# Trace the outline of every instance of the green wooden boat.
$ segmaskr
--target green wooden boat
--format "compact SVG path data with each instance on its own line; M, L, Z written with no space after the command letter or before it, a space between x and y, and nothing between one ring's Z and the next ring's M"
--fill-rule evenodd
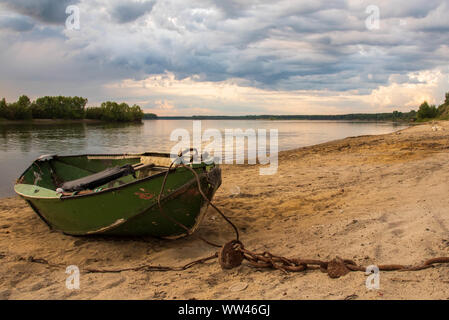
M72 235L119 235L138 236L147 235L175 239L194 232L201 222L207 210L208 203L199 192L196 178L192 171L183 167L170 168L170 155L162 153L144 153L142 154L97 155L61 156L43 156L33 162L17 181L14 188L16 193L22 197L42 220L51 228ZM214 194L221 184L221 171L217 164L188 164L200 178L201 187L208 199L212 200ZM158 197L168 169L169 171L161 200L161 210L158 204ZM188 228L189 232L179 224Z

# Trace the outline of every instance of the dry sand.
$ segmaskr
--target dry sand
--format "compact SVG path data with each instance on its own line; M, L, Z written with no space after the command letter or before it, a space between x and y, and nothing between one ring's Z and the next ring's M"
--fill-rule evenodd
M392 263L413 264L428 258L449 255L449 122L415 126L393 134L357 137L281 153L278 173L274 176L259 176L258 166L228 166L223 169L224 182L214 200L239 227L246 247L258 251L268 250L286 256L306 258L330 259L336 256L353 259L362 265ZM366 275L362 272L353 272L338 279L332 279L318 270L288 274L271 270L257 270L245 264L233 270L224 271L214 262L178 272L156 272L130 271L118 273L85 274L82 268L126 268L145 264L182 265L192 260L212 254L215 250L194 237L171 241L148 238L129 239L71 237L49 230L20 198L0 199L0 299L285 299L449 299L449 264L417 272L380 272L380 290L368 290L365 285ZM198 233L207 238L222 242L233 237L231 230L211 208ZM81 268L81 288L73 291L67 290L65 268L70 264ZM41 259L62 267L51 268Z

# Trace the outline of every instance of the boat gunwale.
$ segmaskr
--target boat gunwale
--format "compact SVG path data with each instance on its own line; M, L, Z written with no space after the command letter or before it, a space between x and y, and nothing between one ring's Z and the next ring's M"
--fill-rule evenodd
M23 197L32 199L55 200L59 200L64 201L103 194L109 192L113 192L126 187L143 182L146 182L164 175L168 172L163 170L162 172L127 183L119 186L106 189L96 192L78 195L78 194L67 196L60 195L59 197L42 197L26 195L19 193L14 187L14 191L19 195ZM156 154L163 155L160 157L165 157L170 156L170 154L164 153L157 153L148 152L140 154L87 154L81 155L63 156L59 156L55 155L54 158L61 157L61 158L78 157L98 156L99 157L103 156L107 157L116 156L129 156L137 158L144 156L150 156L157 157ZM214 163L212 164L208 164L201 162L196 168L205 168L209 166L213 165L214 168L218 166ZM29 166L19 178L19 179L40 159L37 159ZM166 167L170 173L176 172L177 168L172 168ZM50 190L50 189L39 187L45 189Z
M86 157L111 157L124 156L128 156L132 158L136 158L144 156L149 156L165 158L170 158L171 154L166 153L148 152L143 152L145 153L135 154L91 154L69 155L61 155L53 154L51 155L51 159L58 158L65 158ZM20 180L24 175L35 163L40 162L49 161L47 160L40 160L40 158L36 158L31 164L31 165L26 168L22 173L17 180Z

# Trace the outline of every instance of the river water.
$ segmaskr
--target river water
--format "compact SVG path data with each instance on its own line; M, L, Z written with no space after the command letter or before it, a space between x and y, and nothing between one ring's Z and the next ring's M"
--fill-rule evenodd
M49 124L0 124L0 197L13 196L13 183L33 160L43 154L57 154L61 155L84 154L120 153L129 153L149 151L169 152L177 142L170 140L170 136L175 129L184 129L192 133L193 127L193 120L146 120L141 124L89 124L85 123ZM371 122L319 121L302 121L294 120L290 121L250 120L202 120L201 125L202 132L208 129L216 129L223 133L223 141L225 129L254 129L256 133L258 129L277 129L279 151L288 150L352 136L379 134L389 133L404 128L404 125L388 122L375 123Z

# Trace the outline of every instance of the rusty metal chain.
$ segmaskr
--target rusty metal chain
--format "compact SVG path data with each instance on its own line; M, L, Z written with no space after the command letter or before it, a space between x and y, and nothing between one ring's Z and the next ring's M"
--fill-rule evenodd
M352 259L344 259L337 257L329 261L325 261L309 259L304 259L288 258L275 255L269 252L257 253L247 250L239 240L239 234L238 229L226 215L207 198L201 187L199 176L191 167L181 164L180 166L188 169L195 175L199 191L206 202L214 208L233 228L236 234L236 239L229 242L222 246L218 255L220 265L224 269L230 269L240 266L245 259L252 267L275 269L285 272L299 272L314 269L319 269L323 272L327 273L331 278L337 278L343 276L352 271L366 271L366 266L357 265ZM426 260L420 264L412 266L397 264L378 265L379 271L417 271L429 268L436 264L449 263L449 257L439 257Z
M230 269L239 266L245 259L252 267L261 268L276 269L285 272L299 272L307 270L318 269L328 274L330 278L338 278L352 271L366 271L366 267L356 264L353 260L337 257L329 261L293 258L287 258L274 255L269 252L255 253L244 248L240 242L233 241L224 246L219 256L221 266L225 269ZM429 268L436 264L449 263L449 257L439 257L426 260L421 264L410 266L406 265L394 264L378 265L379 271L417 271Z

